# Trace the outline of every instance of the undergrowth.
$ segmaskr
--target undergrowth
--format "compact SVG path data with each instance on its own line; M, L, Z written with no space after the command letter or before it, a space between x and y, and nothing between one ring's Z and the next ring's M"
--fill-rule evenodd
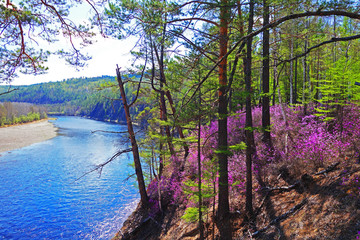
M255 179L261 178L266 182L266 177L284 165L290 170L293 176L299 176L305 173L313 173L337 161L345 161L350 157L359 157L360 119L360 108L356 105L351 104L343 107L342 119L333 119L327 122L317 115L314 108L308 107L305 115L302 107L290 107L278 105L271 107L271 128L272 146L268 147L261 140L261 107L253 108L253 121L255 142L257 151L253 166ZM152 207L152 216L160 212L160 206L184 204L191 209L187 212L194 213L193 209L197 204L198 197L197 186L197 147L194 143L190 149L190 153L187 159L185 170L181 172L176 167L178 159L172 159L176 164L171 164L167 170L173 173L167 177L163 176L160 181L162 199L160 203L159 199L159 183L155 180L149 185L148 190ZM213 121L207 126L202 126L201 133L201 157L203 197L204 207L208 207L216 201L216 187L218 183L216 158L217 140L217 122ZM241 147L232 147L228 165L229 177L230 198L244 196L245 190L245 150ZM230 146L241 146L245 140L245 114L242 110L228 117L228 141ZM258 184L254 184L254 191L259 190ZM353 193L359 195L360 189L356 189ZM348 179L343 179L344 184L348 184ZM196 219L188 215L187 219Z

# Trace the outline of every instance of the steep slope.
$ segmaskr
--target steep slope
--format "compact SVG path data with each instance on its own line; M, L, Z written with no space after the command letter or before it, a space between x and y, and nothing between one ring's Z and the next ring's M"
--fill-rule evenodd
M231 221L233 233L233 239L339 239L347 240L360 238L360 198L359 194L360 166L356 159L348 159L347 163L342 163L331 169L335 165L330 165L327 172L311 174L304 175L299 180L291 174L286 176L284 168L274 170L274 174L268 175L273 186L254 193L256 214L255 227L248 224L244 213L245 199L242 195L232 199ZM199 232L197 223L190 223L181 218L185 212L186 205L170 206L164 210L163 214L153 218L148 217L146 213L138 210L129 217L121 230L113 239L139 239L153 240L157 239L168 240L190 240L199 238ZM217 239L218 232L214 223L214 216L210 211L205 218L205 233L206 239ZM289 185L288 180L296 183Z
M329 122L322 121L313 108L308 108L306 114L300 107L290 108L279 106L272 107L272 131L273 149L265 148L261 140L261 132L255 131L255 137L258 157L254 160L253 191L255 217L250 222L245 211L245 184L244 151L240 149L233 152L229 160L230 202L231 222L234 239L360 239L360 129L360 110L358 106L350 104L343 109L341 120L335 119ZM199 233L196 212L186 211L197 206L196 196L197 176L197 147L193 144L183 172L176 168L176 158L169 162L159 183L155 180L149 185L148 190L152 205L148 211L138 210L132 214L114 239L199 239ZM216 147L216 121L203 127L201 135L203 146L201 153L203 176L202 181L204 200L204 226L206 239L218 239L218 232L215 222L215 214L217 210L217 195L208 194L207 189L216 190L217 182L216 174L212 179L210 174L217 165L213 160ZM239 112L229 117L230 144L234 145L242 142L244 138L244 112ZM261 121L261 109L257 108L254 111L254 126L258 128ZM159 191L161 195L161 211L159 207Z

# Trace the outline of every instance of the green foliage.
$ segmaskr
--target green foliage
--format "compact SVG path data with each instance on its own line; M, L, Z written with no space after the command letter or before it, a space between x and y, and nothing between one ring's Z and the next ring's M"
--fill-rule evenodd
M0 102L26 102L46 106L48 112L54 114L75 115L86 116L100 120L125 121L125 118L121 101L115 99L119 99L119 92L117 87L117 83L113 77L109 76L101 76L103 77L70 79L59 82L53 82L37 84L26 86L19 86L19 90L0 96ZM133 107L132 114L143 109L142 105L137 105L137 110ZM133 86L129 85L126 85L126 91L129 92L133 91ZM6 91L6 86L0 86L0 91ZM137 75L133 74L128 76L137 78Z
M7 102L3 103L0 103L0 126L18 124L31 122L47 118L47 115L44 109L40 107L29 104L23 103L14 103Z
M317 113L317 116L324 118L324 121L329 121L335 118L338 114L339 109L340 109L351 101L358 100L360 95L359 90L357 86L355 86L355 82L360 80L360 74L358 65L360 64L360 60L358 57L350 58L345 56L341 56L340 58L327 69L326 78L319 80L314 80L317 84L317 89L321 95L321 98L315 100L320 104L316 109Z
M214 153L217 154L224 154L230 156L233 154L231 151L227 150L223 150L217 149L219 150L215 150Z
M246 145L245 142L241 142L241 143L229 146L229 150L230 149L234 151L238 151L246 149Z
M0 43L0 56L1 60L0 67L0 82L10 82L20 72L27 74L38 74L43 72L48 69L44 64L47 60L51 52L41 49L43 42L48 43L52 43L58 40L58 35L63 35L71 39L71 44L63 49L56 50L53 54L58 54L66 59L68 63L80 66L84 65L84 60L90 59L78 50L78 44L87 45L90 43L89 38L95 35L91 31L90 27L83 24L76 24L68 18L70 8L80 3L78 0L58 1L38 1L32 0L6 1L2 0L0 4L0 17L1 21L0 30L1 34ZM74 38L80 38L77 44ZM97 4L91 3L90 6L94 6Z
M199 208L195 207L188 207L185 211L184 215L181 218L185 220L187 222L197 222L199 219ZM208 208L204 207L200 210L203 212L206 212Z

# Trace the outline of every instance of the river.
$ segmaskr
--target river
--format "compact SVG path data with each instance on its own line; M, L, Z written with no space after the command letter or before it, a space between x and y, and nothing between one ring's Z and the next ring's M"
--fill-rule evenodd
M139 196L133 178L126 180L134 171L130 165L132 161L131 153L124 154L106 166L101 173L94 172L76 180L95 166L106 161L118 150L125 149L128 145L126 134L117 134L100 132L90 133L95 130L110 131L126 131L126 126L75 117L61 117L53 121L59 129L58 136L50 140L39 143L6 153L1 153L0 162L0 239L110 239L121 227L123 222L136 206Z

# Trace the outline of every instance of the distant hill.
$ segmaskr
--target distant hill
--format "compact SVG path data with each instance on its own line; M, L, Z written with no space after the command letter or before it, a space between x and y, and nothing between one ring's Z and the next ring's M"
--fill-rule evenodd
M111 86L116 86L117 84L115 77L109 76L100 76L102 77L84 78L77 78L69 79L58 82L53 82L43 83L25 86L18 86L18 90L0 96L0 102L22 102L31 103L47 107L48 113L53 113L67 115L73 115L84 116L99 120L122 121L126 121L121 102L113 99L119 99L119 93L117 88L111 88ZM0 86L0 92L5 92L8 87L6 86ZM131 89L126 89L127 91L131 91Z

